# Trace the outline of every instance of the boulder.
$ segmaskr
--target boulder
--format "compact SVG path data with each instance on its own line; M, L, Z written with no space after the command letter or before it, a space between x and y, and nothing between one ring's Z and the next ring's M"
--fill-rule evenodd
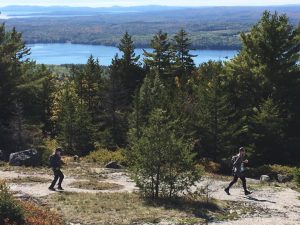
M33 149L30 149L22 151L19 152L11 153L9 157L9 164L13 166L38 166L40 163L40 158L37 150Z
M262 182L270 182L271 180L269 176L267 175L261 175L260 180Z
M278 174L277 177L278 182L283 183L287 182L292 180L294 178L292 176L282 175L283 174Z
M80 162L80 157L78 155L74 155L73 158L74 162Z
M120 169L123 167L121 165L114 161L112 161L108 163L105 165L105 168L116 169Z

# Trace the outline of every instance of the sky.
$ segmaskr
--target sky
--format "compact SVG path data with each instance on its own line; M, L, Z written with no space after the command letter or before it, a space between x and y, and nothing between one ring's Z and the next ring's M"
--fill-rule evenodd
M28 5L51 6L75 6L99 7L122 6L150 5L157 5L180 6L247 6L272 5L295 4L300 4L300 0L0 0L0 6L15 5Z

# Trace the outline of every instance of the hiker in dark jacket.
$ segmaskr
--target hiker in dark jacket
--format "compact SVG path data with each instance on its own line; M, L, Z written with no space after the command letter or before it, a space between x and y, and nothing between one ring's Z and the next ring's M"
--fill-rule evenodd
M251 194L251 192L247 190L246 184L246 180L244 172L245 172L244 164L249 162L248 161L244 159L245 155L245 148L243 147L242 146L239 150L239 154L236 155L232 157L233 165L233 179L230 183L228 187L223 190L229 195L230 195L229 189L233 186L232 185L236 183L239 177L241 179L245 195Z
M61 148L57 148L54 153L54 154L51 155L49 159L50 163L50 167L51 167L54 173L54 179L51 184L49 188L49 190L55 191L55 189L54 187L58 179L59 179L58 184L58 190L64 190L61 185L64 178L64 176L61 170L61 167L63 163L61 159L61 154L62 150Z

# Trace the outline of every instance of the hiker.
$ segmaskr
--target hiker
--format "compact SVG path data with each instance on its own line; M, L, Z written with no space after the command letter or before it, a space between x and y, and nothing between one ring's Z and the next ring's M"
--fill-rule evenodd
M230 189L232 185L236 183L239 177L241 179L245 195L248 195L252 193L246 189L246 180L244 172L245 172L244 164L248 163L248 162L247 158L246 160L244 159L245 155L245 149L244 147L240 147L239 150L239 154L236 155L232 157L233 167L233 179L230 183L228 187L223 190L229 195L230 195L229 189Z
M58 179L59 179L58 184L58 190L64 190L61 185L64 178L64 176L61 170L60 170L63 163L61 159L61 156L62 148L58 147L55 151L49 158L50 166L52 169L54 173L54 179L51 184L48 190L55 191L55 189L54 187Z

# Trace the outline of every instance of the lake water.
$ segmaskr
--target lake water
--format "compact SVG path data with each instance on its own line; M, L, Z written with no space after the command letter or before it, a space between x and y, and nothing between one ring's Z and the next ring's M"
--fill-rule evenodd
M26 45L31 49L31 53L30 58L37 61L37 63L44 64L51 64L55 65L66 64L85 64L89 56L92 55L96 58L99 58L100 64L103 65L110 65L112 59L116 53L121 54L116 47L97 45L92 45L72 44L64 43L62 44L32 44ZM197 55L194 59L196 65L211 60L227 60L233 58L238 52L234 50L192 50L190 54ZM141 61L143 58L143 49L136 49L136 54L141 56ZM148 51L151 51L151 49L144 49Z

